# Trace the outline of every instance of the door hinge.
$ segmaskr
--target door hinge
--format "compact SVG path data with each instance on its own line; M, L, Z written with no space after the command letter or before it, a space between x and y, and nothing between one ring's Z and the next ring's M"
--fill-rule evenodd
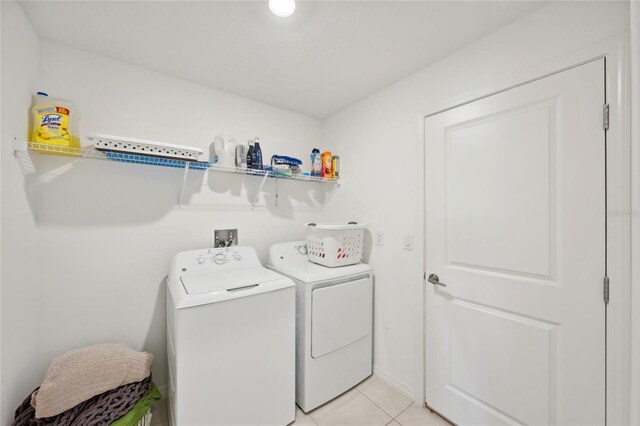
M608 103L603 105L603 127L604 131L609 129L610 117L610 107Z
M609 301L610 297L610 282L609 277L604 277L603 284L603 298L606 305Z

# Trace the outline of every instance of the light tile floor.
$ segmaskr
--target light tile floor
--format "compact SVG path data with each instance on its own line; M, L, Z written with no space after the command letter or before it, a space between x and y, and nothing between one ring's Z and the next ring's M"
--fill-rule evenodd
M355 388L307 414L305 414L296 406L296 419L293 425L298 426L412 426L451 426L448 422L421 406L415 403L408 397L392 388L377 377L371 377L360 384ZM152 426L169 426L166 404L164 399L154 405L152 409Z

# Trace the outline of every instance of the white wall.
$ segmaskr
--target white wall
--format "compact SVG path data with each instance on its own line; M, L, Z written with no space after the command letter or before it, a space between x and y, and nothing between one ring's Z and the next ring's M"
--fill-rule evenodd
M11 424L7 420L21 398L27 395L36 386L31 377L34 366L38 365L39 352L42 346L38 340L38 324L32 319L37 315L39 294L34 283L38 282L37 266L20 271L16 266L33 257L38 241L37 231L25 196L23 180L15 159L11 154L11 143L14 136L24 140L27 135L27 113L30 103L30 96L36 86L39 57L39 39L16 2L1 2L1 83L1 113L0 117L1 137L1 152L0 159L2 204L0 213L2 234L0 246L2 265L0 269L1 295L1 348L0 352L2 379L0 407L0 424ZM21 226L12 226L18 222Z
M182 170L29 154L13 158L8 141L12 134L24 139L30 95L35 89L74 101L80 114L80 135L85 145L87 133L100 132L198 146L204 149L225 126L241 142L260 135L265 159L276 153L293 155L306 160L312 148L332 148L321 144L321 124L318 120L42 40L39 53L40 69L37 88L34 84L37 51L13 66L13 74L3 75L2 214L2 363L4 408L0 424L7 424L16 405L39 383L52 358L74 347L106 341L121 341L154 354L153 379L161 386L167 384L165 345L165 279L172 255L179 251L208 247L212 227L238 227L240 244L254 246L265 261L268 247L273 243L304 238L303 222L345 218L325 203L332 184L278 182L279 206L275 206L275 182L269 181L255 211L249 206L260 178L192 171L187 186L187 203L206 206L175 208L182 177ZM14 47L15 54L5 56L5 19L3 15L3 64L23 51L37 49L37 41L30 32L30 43ZM14 119L18 124L5 132L5 102L7 106L7 121ZM7 44L17 37L13 32L8 35ZM4 88L12 85L12 91L5 94ZM16 16L23 16L12 4Z
M410 394L419 395L421 354L418 317L422 302L417 296L422 285L422 117L462 94L499 82L513 74L627 30L629 6L625 3L560 3L550 5L374 95L323 122L52 43L39 41L15 3L2 2L2 164L1 337L2 409L0 424L7 424L16 405L38 384L51 358L71 348L100 341L123 341L156 354L154 376L159 385L166 384L164 345L164 282L170 257L177 251L207 246L212 226L239 226L241 243L255 246L263 259L270 243L303 237L303 221L357 219L385 232L385 246L376 246L367 238L367 258L376 270L375 343L375 369ZM182 171L87 160L22 155L17 159L11 155L11 137L25 138L30 93L39 89L75 102L81 115L81 136L97 131L205 147L225 126L240 142L257 135L264 141L265 158L276 152L292 154L306 160L311 147L337 149L342 159L344 184L323 207L329 187L293 182L279 182L279 207L275 207L275 182L267 183L267 197L254 212L248 207L258 182L256 178L211 174L202 182L194 172L188 186L189 203L210 204L205 208L175 208ZM415 235L415 251L401 251L401 233Z
M422 380L419 376L422 362L421 329L423 254L422 244L423 226L422 166L423 162L423 116L437 111L460 97L504 81L511 76L628 30L629 6L627 2L558 2L545 7L375 94L326 120L324 124L324 139L340 147L343 161L345 184L334 200L371 226L371 232L385 231L385 246L372 246L369 260L376 272L374 361L376 370L417 399L421 397ZM401 237L404 232L415 236L415 249L410 251L401 250Z

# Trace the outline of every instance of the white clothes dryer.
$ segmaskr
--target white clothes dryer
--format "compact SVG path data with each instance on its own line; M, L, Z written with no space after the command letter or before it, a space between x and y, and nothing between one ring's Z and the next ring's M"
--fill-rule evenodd
M262 266L253 247L230 247L180 252L173 258L168 279L167 310L167 349L169 377L169 415L172 426L217 425L266 425L283 426L295 421L295 336L295 296L294 283L289 279Z
M273 245L269 251L268 267L292 279L296 284L296 402L304 412L308 412L345 392L372 374L373 271L370 266L363 263L332 268L313 263L308 260L305 240Z

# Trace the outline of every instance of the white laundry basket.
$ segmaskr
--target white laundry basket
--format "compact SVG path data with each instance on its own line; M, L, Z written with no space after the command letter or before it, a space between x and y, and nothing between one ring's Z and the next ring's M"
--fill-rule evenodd
M366 225L351 222L348 224L339 225L331 224L320 224L310 223L306 225L308 231L307 236L307 254L310 261L329 267L335 267L348 265L358 263L362 261L363 248L363 238Z

